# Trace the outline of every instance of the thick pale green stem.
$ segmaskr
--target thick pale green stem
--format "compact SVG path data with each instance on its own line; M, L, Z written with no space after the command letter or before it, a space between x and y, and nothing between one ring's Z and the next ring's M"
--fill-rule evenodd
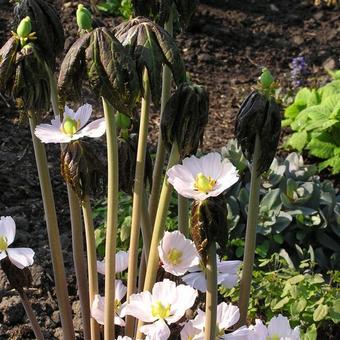
M158 248L159 243L164 233L166 219L170 202L172 192L173 188L169 183L166 177L164 179L155 221L150 249L144 286L144 291L151 291L156 279L157 272L159 263ZM180 158L177 142L174 142L170 155L168 165L168 169L177 164ZM137 333L137 339L142 337L141 333ZM138 324L138 329L142 324L140 321Z
M44 340L44 337L33 310L31 305L27 297L26 293L22 290L23 291L18 291L21 298L21 301L24 307L27 316L30 322L35 336L37 340Z
M43 144L38 139L34 134L34 132L36 125L36 118L34 113L30 111L29 116L30 116L29 120L35 156L38 172L42 196L45 215L48 236L52 262L55 281L56 292L63 331L65 339L74 339L75 337L72 319L72 313L69 301L67 285L64 265L61 246L56 212L48 165L45 148Z
M206 307L205 330L205 340L210 340L216 338L216 328L217 306L217 274L216 251L216 245L214 241L210 246L208 250L208 255L206 267L207 282L206 301Z
M104 98L102 98L104 113L106 124L107 150L108 172L108 185L107 208L106 234L105 257L105 301L104 324L104 340L111 340L115 338L114 329L114 322L115 280L115 264L116 242L118 218L118 150L115 120L114 115L114 110L108 101Z
M160 128L158 138L156 155L153 173L152 180L152 187L149 202L149 213L152 226L154 222L158 204L161 184L162 174L164 164L165 154L165 147L162 136ZM161 111L160 120L161 120L165 106L170 96L171 86L171 69L165 65L163 66L162 81ZM171 10L168 21L164 25L165 30L171 35L173 35L173 10Z
M90 323L90 315L89 292L87 282L87 276L84 256L83 235L83 228L81 216L81 210L78 198L72 188L67 183L68 196L70 209L70 213L72 236L72 242L73 258L76 277L77 281L79 300L81 309L83 324L83 332L84 340L91 340Z
M137 274L138 252L138 245L140 230L141 219L143 199L145 163L148 130L149 110L150 110L151 96L148 72L145 67L143 74L143 80L144 96L142 100L140 123L138 139L135 179L134 184L131 229L130 239L129 256L128 276L127 287L127 302L130 295L136 293L137 287ZM134 318L131 316L126 316L126 335L132 337L134 333Z
M257 174L258 164L260 157L260 142L257 134L254 148L254 152L251 173L250 196L249 201L247 222L245 244L242 275L240 286L240 298L239 300L240 316L238 327L246 324L249 301L253 267L256 242L256 227L258 218L259 202L260 176Z
M89 296L90 306L92 305L95 295L98 294L98 282L97 265L96 250L94 228L93 222L92 211L89 197L85 196L82 202L82 207L85 229L86 240L87 256L88 270L89 292ZM91 340L100 340L99 326L95 319L91 318L90 324L91 332Z
M179 231L187 237L189 237L189 203L188 199L178 194L178 227Z
M87 283L87 275L84 257L83 236L83 230L81 216L81 208L77 197L75 193L72 189L69 184L67 184L68 198L69 202L72 236L72 242L74 266L77 281L79 300L81 308L83 323L83 328L84 340L90 340L90 316L89 293ZM58 104L58 98L56 81L54 75L46 63L46 68L48 72L51 91L51 103L54 114L56 116L60 115ZM64 148L62 144L60 148Z

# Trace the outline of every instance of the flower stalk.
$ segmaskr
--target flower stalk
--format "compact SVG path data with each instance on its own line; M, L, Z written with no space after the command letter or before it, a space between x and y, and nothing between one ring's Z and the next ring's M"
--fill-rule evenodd
M189 219L188 215L189 209L189 203L188 199L179 194L178 195L178 228L181 233L187 237L189 237Z
M259 163L261 154L260 145L260 140L258 134L256 136L251 173L250 196L249 200L247 224L246 229L245 244L242 276L240 284L240 298L239 302L240 316L238 326L242 326L246 324L247 314L248 310L253 267L256 242L256 227L258 218L259 204L259 194L261 177L258 173Z
M89 298L90 304L91 306L97 293L98 295L98 282L97 267L96 250L94 229L91 206L89 197L87 194L82 201L82 209L84 221L86 239L87 257L88 271L89 293ZM91 318L90 324L91 332L91 340L100 340L99 326L95 319Z
M148 129L149 114L151 99L151 95L149 78L147 69L144 67L143 76L143 81L144 95L142 101L140 123L138 138L138 142L136 164L135 177L133 193L133 200L132 215L129 254L128 280L127 283L127 301L130 295L136 293L137 277L138 245L140 230L141 218L143 203L144 180L145 164ZM126 335L132 337L134 332L134 319L129 315L126 320Z
M205 340L215 339L216 335L217 306L217 273L216 250L216 243L212 242L208 250L207 262L206 267L207 282L206 301L206 308L205 331Z
M144 285L144 291L151 291L152 288L155 282L158 268L159 259L158 252L158 248L159 242L163 236L165 225L166 218L170 202L170 200L173 188L166 178L164 178L162 189L160 196L159 203L155 219L150 249L145 280ZM172 148L170 155L167 169L169 169L174 165L178 163L180 156L178 147L177 142L174 142ZM138 330L142 324L141 320L138 324ZM137 333L137 338L141 338L141 333Z
M149 201L149 210L151 225L153 225L157 209L159 198L161 183L162 173L165 157L165 147L162 135L161 129L159 129L159 133L158 138L156 155L154 167L152 178L152 187L150 196ZM161 108L160 111L160 119L162 119L162 115L166 104L170 96L171 86L171 70L167 65L163 65L162 80ZM164 28L172 37L173 33L173 9L171 9L169 17L164 26Z
M67 291L68 292L65 272L59 233L56 211L50 177L48 169L47 158L44 145L38 140L34 133L37 123L35 114L31 111L29 114L29 121L34 149L35 156L38 172L45 214L48 235L55 281L56 291L60 313L64 337L68 339L74 339L75 337L72 319L72 314Z
M105 256L105 274L107 279L105 281L105 298L104 321L104 340L115 339L114 328L114 323L115 307L113 301L115 301L115 262L116 244L118 204L118 150L115 119L114 116L114 110L108 101L103 96L102 99L106 125L107 147L108 175L108 186L107 209L106 235Z

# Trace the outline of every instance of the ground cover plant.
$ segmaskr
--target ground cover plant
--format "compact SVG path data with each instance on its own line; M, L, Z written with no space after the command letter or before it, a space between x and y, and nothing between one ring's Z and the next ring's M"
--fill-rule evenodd
M16 33L3 49L4 93L9 98L15 98L18 106L28 114L41 186L54 268L54 278L63 334L67 338L75 337L65 285L65 276L57 223L43 143L61 144L61 171L67 185L71 217L73 256L82 320L81 337L98 339L102 324L104 337L109 339L126 334L139 338L144 334L149 338L164 339L173 336L204 338L257 338L280 337L299 338L300 328L291 326L287 318L281 315L271 317L264 322L258 319L253 326L241 326L246 323L253 266L260 191L260 175L267 172L272 162L279 139L280 111L272 96L274 92L273 79L268 69L263 69L257 88L246 99L240 109L236 123L236 135L251 168L251 184L243 267L239 307L218 300L216 285L221 285L229 289L238 282L240 261L217 258L216 253L227 255L227 204L223 192L235 185L239 178L236 168L216 151L195 158L207 121L208 97L204 88L191 82L184 74L179 54L171 38L150 20L139 18L115 28L114 32L128 48L122 48L110 30L105 28L92 28L92 17L87 8L80 5L77 11L80 38L70 48L62 63L59 75L59 98L52 70L54 66L52 59L45 65L30 17L26 15L17 28ZM37 339L44 337L26 298L23 287L30 286L28 271L22 269L8 247L13 237L8 217L2 225L1 244L2 267L11 285L19 292ZM146 164L146 133L151 100L155 107L161 102L161 129L155 163L161 165L151 180ZM101 244L103 261L97 262L94 226L90 199L94 189L107 191L106 214L105 245ZM130 229L129 238L124 239L129 245L129 254L117 252L119 189L132 194L131 221L124 215L125 226ZM83 84L87 84L97 98L102 97L104 118L91 119L91 104L71 103L83 90ZM103 135L106 129L108 177L105 176L106 169L92 149L92 139ZM180 231L165 232L170 201L178 202L177 222L171 226ZM162 143L170 154L158 205L158 195L161 184L163 161L159 161ZM170 81L170 70L177 86L165 105L164 84ZM88 283L86 275L80 218L84 219ZM50 95L55 118L51 119L39 115L48 105ZM136 102L141 103L139 122L130 112ZM163 92L159 90L161 72L154 72L165 63L170 67L163 70ZM193 314L186 324L178 322L190 307ZM98 284L97 271L105 275L105 290ZM26 251L21 253L26 267L32 263ZM35 83L32 89L25 88L25 75ZM190 224L187 198L193 200ZM143 285L143 271L146 276L143 292L137 294L137 276L140 291ZM119 276L123 281L114 278L128 266L128 275ZM132 129L139 131L137 138L129 138ZM196 298L205 303L193 308ZM174 13L171 8L166 21L170 22ZM138 318L138 332L135 336L134 325ZM173 185L179 196L171 194ZM39 75L41 82L35 81L34 74ZM165 272L160 271L158 257ZM150 196L149 210L147 206L148 192ZM138 237L140 225L143 237ZM55 12L49 9L48 14L54 16ZM154 230L147 229L154 223ZM190 229L192 240L188 239ZM112 105L120 111L116 113Z

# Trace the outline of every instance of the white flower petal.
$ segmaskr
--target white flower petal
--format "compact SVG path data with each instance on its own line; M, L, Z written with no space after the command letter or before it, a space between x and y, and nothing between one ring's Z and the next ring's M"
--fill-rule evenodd
M58 115L56 116L55 117L55 118L51 120L51 124L59 129L60 129L61 125L61 123L60 116Z
M104 306L105 298L97 294L94 297L94 299L91 306L91 317L95 319L98 323L104 325Z
M86 125L86 124L90 118L92 111L92 105L86 103L85 105L80 106L74 116L74 121L75 119L78 123L78 119L80 122L79 130Z
M105 124L105 120L104 118L100 118L90 123L74 135L73 134L72 140L74 140L73 137L77 135L81 136L76 139L83 137L97 138L102 136L105 132L105 128L106 128Z
M124 297L125 296L127 291L127 287L125 286L121 280L115 280L115 299L121 301Z
M176 287L176 297L171 305L171 311L172 315L166 318L166 321L170 324L178 321L184 314L186 310L193 306L198 295L197 291L194 289L188 286L182 284Z
M69 143L72 139L71 137L60 131L60 130L57 126L53 125L45 124L40 124L35 128L35 132L34 132L37 138L39 138L42 143Z
M97 259L97 272L101 274L105 275L105 260L99 261Z
M140 326L140 330L143 334L148 335L146 339L151 340L165 340L169 338L170 336L170 330L169 328L163 320L158 320L158 321L154 323L149 325L145 325L141 327Z
M127 336L123 336L119 335L117 339L118 340L131 340L133 339Z
M223 340L249 340L249 334L251 331L245 326L243 326L238 329L230 333L224 335Z
M184 340L193 339L195 335L198 335L201 331L193 326L193 324L191 320L189 320L185 325L181 331L180 333L181 339L182 340Z
M15 237L16 231L16 227L14 219L10 216L2 216L0 219L0 237L5 237L7 243L7 247L8 246L13 243Z
M8 248L7 251L8 256L10 260L14 265L20 269L22 269L33 264L34 260L33 258L35 253L34 252L31 248Z
M182 279L186 284L202 292L206 292L207 288L207 285L206 278L203 272L199 271L200 272L195 272L189 273L183 276Z
M209 176L214 179L215 179L219 178L221 174L222 164L221 156L218 152L212 152L208 154L207 155L200 158L200 162L202 170L201 171L205 176Z
M285 338L286 337L290 337L292 330L290 326L288 318L283 316L280 314L276 317L274 316L270 321L268 325L268 330L269 336L277 336Z
M157 318L152 316L151 312L152 298L151 293L147 291L137 294L132 294L129 298L128 304L126 305L125 314L126 315L131 315L142 321L147 322L152 322L156 320L157 320Z
M217 323L220 330L225 330L229 328L233 325L238 321L240 316L239 309L238 307L231 304L228 304L224 302L221 302L217 307Z
M161 282L158 282L154 284L152 291L152 302L160 301L163 305L171 304L169 305L171 305L176 298L176 283L168 279L166 279Z
M68 117L72 119L74 119L75 115L75 113L71 108L66 105L65 104L64 111L64 121L66 117Z
M256 319L255 321L255 325L251 325L249 328L250 332L248 338L249 336L249 340L266 340L267 336L268 336L268 332L267 328L260 319Z
M3 252L0 252L0 261L5 258L7 257L7 255L5 251L1 251Z
M128 268L128 261L129 253L124 251L118 251L118 254L117 252L115 257L116 265L116 273L118 273L122 272Z
M200 308L199 310L198 308L196 317L192 321L193 326L198 329L202 331L203 331L205 324L205 312L203 312Z

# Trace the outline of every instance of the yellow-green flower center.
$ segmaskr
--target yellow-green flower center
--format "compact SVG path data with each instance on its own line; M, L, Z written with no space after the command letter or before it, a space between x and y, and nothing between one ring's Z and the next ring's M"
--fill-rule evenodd
M181 263L182 261L182 257L183 253L179 250L175 248L173 248L168 252L167 257L168 261L173 265L177 265Z
M116 314L117 312L120 308L121 306L121 302L117 299L115 299L115 310Z
M5 251L7 250L8 246L7 242L7 238L4 236L0 236L0 252Z
M67 117L63 123L61 128L64 133L70 136L74 135L77 131L80 125L80 120L77 121L69 117Z
M266 340L280 340L280 337L278 335L274 335L272 336L268 336L267 335Z
M153 317L157 317L160 319L164 319L170 316L170 304L169 304L165 306L159 301L156 301L151 307L151 313Z
M195 179L195 181L194 186L196 190L204 193L208 193L213 190L214 187L216 183L216 180L215 180L209 176L206 176L202 173L198 173Z

